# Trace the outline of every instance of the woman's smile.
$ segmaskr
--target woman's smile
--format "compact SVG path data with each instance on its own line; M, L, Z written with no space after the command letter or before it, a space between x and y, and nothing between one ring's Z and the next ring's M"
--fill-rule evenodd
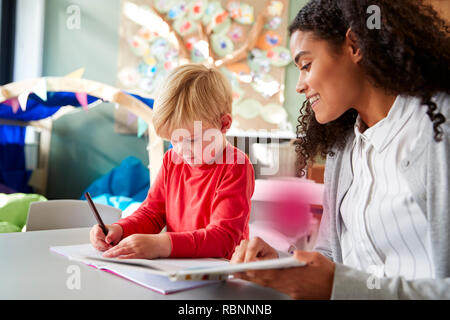
M316 94L308 98L309 102L310 105L313 110L314 110L314 108L318 103L320 99L320 95L318 94Z

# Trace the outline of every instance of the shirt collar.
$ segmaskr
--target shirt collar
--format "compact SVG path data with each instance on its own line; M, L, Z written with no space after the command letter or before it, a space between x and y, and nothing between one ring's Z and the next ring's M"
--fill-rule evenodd
M379 121L373 126L369 128L367 127L358 114L355 124L354 129L356 137L368 142L373 145L374 149L379 153L383 151L388 146L392 140L405 125L416 109L419 106L411 103L411 99L416 99L412 97L406 97L398 95L396 98L386 117Z

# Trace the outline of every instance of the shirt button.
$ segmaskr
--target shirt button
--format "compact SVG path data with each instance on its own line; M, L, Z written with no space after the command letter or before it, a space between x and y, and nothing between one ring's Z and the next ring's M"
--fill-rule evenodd
M402 163L404 167L408 167L410 165L410 161L408 160L403 160L403 163Z

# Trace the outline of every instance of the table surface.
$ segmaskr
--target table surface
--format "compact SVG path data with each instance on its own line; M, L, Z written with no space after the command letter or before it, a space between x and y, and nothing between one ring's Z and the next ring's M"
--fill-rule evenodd
M0 234L0 299L151 299L204 300L249 299L262 300L289 299L289 297L277 291L238 279L232 279L203 287L167 295L160 294L127 280L109 273L70 260L49 250L50 246L56 246L80 244L89 242L89 228L79 228ZM71 274L70 265L78 265L80 269L80 289L69 289L67 282Z

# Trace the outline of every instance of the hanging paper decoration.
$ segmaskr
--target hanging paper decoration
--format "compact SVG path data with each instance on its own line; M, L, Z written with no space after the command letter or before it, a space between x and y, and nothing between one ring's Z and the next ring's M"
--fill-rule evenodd
M126 67L121 70L120 70L118 74L118 78L121 84L126 88L130 88L135 87L138 83L140 79L140 76L138 72L135 68L127 67Z
M239 23L244 24L253 24L255 20L254 19L254 10L252 6L247 4L241 4L241 17L240 17L235 20Z
M75 95L77 100L85 111L88 111L88 102L87 93L83 92L76 92Z
M174 28L181 36L185 36L194 32L197 31L197 23L190 19L184 18L180 18L182 19L177 19L174 23Z
M160 36L158 32L152 31L145 27L142 27L142 28L138 30L137 35L143 39L147 40L145 41L151 42L156 38Z
M276 94L280 91L280 87L281 87L280 83L276 81L273 77L267 74L262 74L264 75L258 75L254 77L254 82L251 84L254 89L265 97L269 98Z
M173 8L175 1L176 0L154 0L154 5L157 11L161 13L168 13L171 8Z
M281 105L277 104L269 104L267 105L266 105L262 108L260 113L263 119L268 122L274 124L278 124L287 121L288 115L286 111Z
M211 37L212 47L214 51L218 56L223 57L231 53L234 49L234 45L232 41L225 35L220 34L218 35L212 35Z
M80 68L64 76L66 78L75 78L79 79L82 78L83 74L84 74L85 68L83 67L84 68Z
M273 31L266 31L258 38L257 45L258 48L263 50L267 50L271 49L276 46L278 46L282 43L282 39L280 35Z
M244 117L242 118L250 119L254 118L258 116L259 116L262 106L260 102L254 99L246 99L234 105L232 111L234 115L238 115Z
M188 3L188 1L184 0L179 0L174 3L174 4L169 10L167 15L169 19L177 19L181 18L185 16L189 8Z
M282 19L279 17L273 17L265 24L265 28L267 29L274 30L278 29L282 22Z
M214 25L219 25L229 20L229 16L228 12L224 10L224 11L219 12L212 17L212 21Z
M153 76L156 71L156 59L151 56L149 56L144 59L145 62L144 63L140 63L137 68L139 73L145 77L149 77L149 78L153 77Z
M193 44L193 48L191 54L191 58L192 62L196 63L200 63L206 60L209 56L209 43L203 40L199 40L201 41L198 41Z
M194 36L187 38L186 43L186 48L190 51L192 51L194 47L194 46L199 40L200 39Z
M154 64L140 63L138 66L138 71L142 76L142 78L138 81L141 81L145 79L152 79L156 71L156 64ZM152 62L150 57L147 61Z
M234 43L239 43L243 42L244 38L244 30L241 26L237 25L233 25L228 32L227 35Z
M253 81L250 68L247 64L241 63L237 63L229 65L228 64L227 68L236 75L237 79L241 82L247 83L251 83Z
M128 112L127 124L130 125L132 125L138 118L134 113Z
M25 91L18 96L18 101L22 110L22 111L26 111L26 110L28 99L30 93L29 91Z
M268 14L272 16L280 16L282 15L283 9L284 6L282 1L271 1L268 7Z
M142 78L139 83L139 88L147 92L155 91L157 88L156 89L157 81L153 78Z
M288 15L287 0L266 0L262 1L246 0L128 0L121 7L128 8L131 4L136 7L136 11L145 12L145 19L135 19L124 12L126 19L121 19L121 43L128 43L128 47L120 48L117 80L121 87L143 92L151 97L155 95L160 83L172 69L181 64L191 62L217 66L223 72L231 84L234 105L239 105L239 109L249 107L249 112L239 111L235 123L239 123L246 129L253 125L258 128L288 127L284 124L266 120L277 116L255 115L256 106L251 100L259 101L260 106L282 105L284 100L283 94L284 82L284 67L291 62L290 52L286 47ZM277 108L271 106L269 114L282 114ZM127 112L118 113L122 119L122 123L127 122ZM247 122L241 118L253 120Z
M170 48L171 48L170 43L165 39L160 37L155 39L152 43L150 47L150 51L155 58L159 60L163 60L165 59L165 55Z
M228 15L229 14L225 11L221 13L220 13L213 17L213 24L212 22L213 27L212 30L214 34L220 34L224 33L224 34L228 32L231 26L231 20Z
M139 138L142 137L145 132L148 129L148 125L142 118L138 117L138 128L137 135Z
M292 60L289 50L284 47L278 46L271 49L267 52L267 56L272 66L279 67L283 67L288 65Z
M223 67L219 69L226 77L231 84L232 88L239 87L239 80L236 74L232 72L227 68L225 67Z
M13 97L15 98L12 98L3 102L3 104L9 105L11 108L14 114L19 110L20 106L19 102L17 97Z
M200 20L206 10L207 5L208 1L206 0L195 0L190 3L189 12L189 18L193 20Z
M232 88L232 91L233 103L237 104L244 98L245 94L245 90L244 90L238 86L236 86Z
M254 9L251 5L237 1L230 1L227 6L227 9L230 13L232 18L237 22L241 24L252 24L254 21Z
M133 37L130 43L130 46L134 54L135 54L140 57L145 55L149 52L149 48L148 41L145 39L137 35Z
M249 54L248 59L248 63L250 68L254 74L262 74L269 73L271 70L271 65L270 61L267 56L267 52L257 49L253 49Z
M232 19L236 19L241 17L242 15L240 1L230 1L227 6L227 10L228 10L230 14Z
M33 89L32 92L38 96L38 97L44 101L48 100L47 99L47 85L46 78L42 78L36 85Z
M214 2L212 2L208 3L203 16L202 19L202 21L203 25L208 26L212 21L213 16L219 13L225 12L220 3L221 2L216 1Z

